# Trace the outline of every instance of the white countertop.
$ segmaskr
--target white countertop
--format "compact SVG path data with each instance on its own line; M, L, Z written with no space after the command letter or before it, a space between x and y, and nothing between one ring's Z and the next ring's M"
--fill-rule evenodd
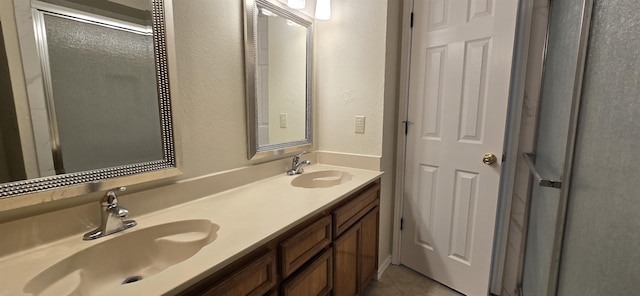
M23 290L26 283L48 267L75 253L110 239L149 227L175 221L195 219L207 219L220 226L215 240L191 257L139 282L123 285L115 285L107 289L92 291L92 295L158 295L177 292L193 284L283 233L298 223L329 207L379 177L382 172L319 164L306 167L306 172L329 170L341 170L354 175L351 181L331 187L310 189L291 186L290 182L296 176L279 175L146 215L129 217L139 222L137 227L93 241L82 241L82 234L26 250L4 258L0 262L0 295L27 295ZM112 256L127 250L113 250ZM136 209L128 209L134 214Z

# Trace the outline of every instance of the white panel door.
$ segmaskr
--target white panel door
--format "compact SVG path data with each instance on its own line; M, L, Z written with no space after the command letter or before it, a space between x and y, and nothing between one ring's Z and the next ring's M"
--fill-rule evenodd
M406 152L401 263L467 295L487 295L488 291L499 185L501 160L505 128L517 9L517 0L415 0L412 38L408 118L410 122ZM498 161L492 165L483 164L484 153L494 153Z

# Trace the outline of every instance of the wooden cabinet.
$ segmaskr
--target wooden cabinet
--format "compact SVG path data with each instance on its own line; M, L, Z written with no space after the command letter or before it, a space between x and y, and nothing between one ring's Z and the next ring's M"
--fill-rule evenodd
M289 230L226 267L183 291L178 295L223 295L236 296L259 295L304 296L345 295L358 295L377 273L380 180L376 180L358 192L307 220L294 226Z
M334 255L335 259L334 270L334 296L351 296L360 294L377 273L378 258L379 204L379 186L374 186L333 212L334 221L337 233L343 233L334 241Z

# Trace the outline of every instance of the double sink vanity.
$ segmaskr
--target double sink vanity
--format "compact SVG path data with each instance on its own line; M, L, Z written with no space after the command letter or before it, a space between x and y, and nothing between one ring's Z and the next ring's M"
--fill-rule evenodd
M0 295L175 295L329 295L356 295L377 272L379 186L380 172L319 164L305 167L305 172L295 176L282 174L145 215L135 217L135 208L129 208L138 226L97 239L85 241L81 233L0 258Z
M244 0L245 82L247 114L247 159L233 160L246 167L181 179L177 176L193 168L180 162L180 132L172 116L176 102L170 95L169 82L175 80L175 53L172 0L93 1L55 0L15 0L1 10L4 39L17 55L9 59L12 88L28 90L24 96L16 95L8 108L0 108L2 141L16 146L0 151L0 171L0 212L42 207L44 203L81 200L62 210L18 219L0 224L0 295L358 295L377 272L380 184L379 157L369 157L376 165L333 166L340 161L310 163L295 156L291 170L280 166L297 152L314 149L312 130L313 19L274 0ZM139 192L126 210L118 205L116 188L169 178L163 186ZM88 197L104 194L100 202L101 226L86 216ZM253 170L250 177L241 175L241 170ZM154 199L137 199L146 194ZM29 106L42 106L32 111ZM364 157L345 154L350 158Z

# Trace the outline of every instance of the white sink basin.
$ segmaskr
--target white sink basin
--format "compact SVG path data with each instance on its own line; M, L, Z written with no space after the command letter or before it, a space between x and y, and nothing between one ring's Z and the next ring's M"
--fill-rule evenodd
M204 219L196 219L173 222L136 230L134 228L113 238L105 237L103 242L99 243L72 255L52 265L31 279L24 287L24 292L33 295L87 295L124 284L133 284L137 281L150 277L173 265L188 259L217 238L218 225Z
M319 171L306 173L296 177L291 181L291 185L295 187L310 188L325 188L334 186L342 184L351 180L353 175L347 172L336 170L327 170L323 171Z

